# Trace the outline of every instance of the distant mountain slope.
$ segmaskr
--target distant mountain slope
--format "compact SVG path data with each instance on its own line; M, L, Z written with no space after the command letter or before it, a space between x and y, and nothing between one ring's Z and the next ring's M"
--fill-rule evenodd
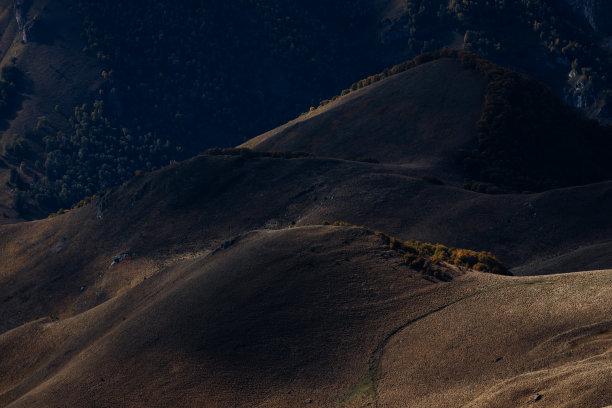
M533 76L551 86L556 94L591 117L606 121L611 86L606 72L612 67L612 53L606 46L605 32L594 31L580 5L575 10L567 2L544 0L501 2L423 0L407 2L362 0L329 3L321 1L235 0L212 4L203 0L182 4L166 1L78 1L79 16L68 2L58 2L45 9L42 0L33 2L25 19L44 33L38 37L63 47L49 56L30 43L20 46L35 66L48 56L49 68L32 70L33 80L49 85L40 89L40 107L29 112L27 122L13 121L18 136L33 146L33 154L19 154L4 165L4 183L4 222L14 220L19 211L23 217L36 218L49 211L72 206L78 201L127 180L138 170L149 171L214 146L238 144L303 112L359 78L428 51L446 47L475 51L498 63ZM526 160L533 173L542 173L540 181L514 175L496 165L496 158L472 171L472 179L520 191L539 191L546 188L601 180L607 177L560 183L550 171L534 168L533 160ZM559 159L560 162L595 163L589 171L600 168L598 156ZM72 79L66 95L48 75ZM81 22L86 43L81 44L76 28ZM503 165L522 163L521 158L511 157ZM5 30L5 36L15 39L15 27ZM563 124L551 131L574 129ZM85 91L94 90L83 105ZM48 111L57 105L62 114ZM524 98L515 104L528 103L531 98ZM476 186L478 190L488 190L488 186Z
M426 168L445 179L455 180L472 179L466 187L482 192L539 191L612 179L612 129L584 118L575 110L565 104L545 86L529 77L501 67L473 53L453 50L443 50L424 55L356 83L331 102L324 101L319 109L251 140L240 146L260 150L300 150L324 156L348 158L369 157L379 161Z
M127 180L138 170L148 171L167 164L172 160L182 160L209 147L232 145L281 123L358 78L408 57L401 47L380 47L378 21L396 13L391 1L373 2L369 0L333 3L306 1L291 4L277 0L210 3L202 1L179 4L167 1L79 2L41 0L18 2L18 14L11 0L4 0L0 21L2 65L9 64L17 56L17 66L24 71L29 87L22 90L23 105L16 117L9 118L0 144L18 153L9 155L0 149L5 161L0 160L0 222L14 222L17 217L36 218L50 211L71 206L85 197ZM17 22L16 13L29 29L27 43L22 43L23 31ZM11 149L17 142L27 146L27 150ZM362 49L367 49L367 58L362 58Z
M459 1L433 0L414 0L406 3L404 13L389 21L383 36L390 44L406 44L417 54L450 45L478 53L499 64L530 75L545 83L572 105L580 109L590 117L610 121L609 97L612 86L608 73L612 66L612 49L609 43L609 7L605 1L595 0L542 0L486 1L471 0Z
M611 403L609 349L610 271L531 278L510 278L471 272L456 274L450 283L432 283L401 263L401 258L378 237L359 228L335 227L308 227L251 233L220 251L179 262L103 304L70 319L40 319L0 335L0 373L0 402L1 407L45 407L52 403L64 406L117 405L136 407L236 407L338 406L421 407L495 406L536 401L543 407L560 407L569 397L578 407Z
M285 2L281 0L229 0L222 3L198 0L183 4L166 0L146 1L80 1L79 5L85 24L85 34L90 47L110 69L109 79L119 92L123 103L123 116L119 122L136 133L138 127L189 148L204 149L211 146L229 146L240 142L285 121L360 77L410 57L403 47L390 47L380 43L381 21L394 13L386 7L396 1L352 0L339 0L333 3L319 0Z
M604 0L566 0L568 4L570 4L576 12L589 22L589 23L594 30L604 35L608 35L612 34L612 5Z
M476 138L476 122L480 119L484 96L485 79L479 73L463 68L457 59L444 58L411 69L354 92L282 126L248 141L240 146L265 151L306 151L317 155L349 159L366 158L386 163L394 163L433 170L441 166L445 168L452 167L454 155L458 150L472 145Z

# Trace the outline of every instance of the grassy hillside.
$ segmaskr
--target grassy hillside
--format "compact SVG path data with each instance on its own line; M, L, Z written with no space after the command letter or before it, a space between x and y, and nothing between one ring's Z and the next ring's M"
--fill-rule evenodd
M376 83L354 92L345 91L346 95L307 114L301 116L289 123L246 142L242 146L258 150L305 151L322 156L350 159L367 159L427 169L438 173L440 167L446 169L445 174L452 173L452 157L455 151L472 142L476 137L475 124L480 117L484 96L484 79L478 73L462 68L459 60L441 59L434 62L398 73L387 80Z
M344 221L386 232L402 241L416 240L458 248L492 252L513 272L517 267L520 274L565 272L604 268L611 262L609 249L612 226L608 215L612 208L610 182L531 195L484 195L448 185L433 184L418 173L378 164L315 158L292 159L239 156L201 156L180 164L169 166L157 172L139 176L79 209L45 220L0 227L0 254L3 260L0 278L0 327L6 329L41 316L53 315L67 317L87 310L113 297L179 260L203 254L226 245L238 236L255 229L276 229L320 224L324 221ZM117 256L120 262L110 267Z
M0 14L0 67L0 113L7 121L2 140L0 207L3 221L41 214L40 209L76 206L43 219L0 226L0 408L120 406L133 407L501 407L514 406L571 407L612 406L612 324L609 317L612 296L612 131L563 104L558 95L563 78L550 75L554 91L527 77L462 49L427 53L366 78L398 57L451 43L458 48L477 49L495 58L530 62L520 67L558 65L533 71L538 75L580 70L571 84L605 91L606 50L582 47L599 37L564 2L531 1L322 1L248 0L173 2L35 0L6 6ZM287 124L234 148L214 148L178 163L213 143L224 145L303 111L302 104L314 107ZM590 116L604 112L601 93L583 107ZM14 196L13 209L2 208L8 195ZM566 67L564 57L586 54Z
M453 50L443 50L421 56L358 82L331 101L323 101L319 109L249 141L242 146L260 150L301 150L325 156L349 158L369 157L378 161L428 169L444 179L470 178L465 186L478 192L539 191L567 186L587 184L612 179L612 128L584 118L580 113L564 103L550 89L529 77L501 67L473 53Z
M42 69L25 69L37 86L31 100L41 102L11 121L11 131L3 137L8 144L22 137L32 146L33 155L16 158L5 166L4 181L24 162L22 188L6 187L3 195L16 198L6 216L12 218L17 210L30 217L75 203L130 178L137 170L147 171L190 156L209 147L233 145L280 124L340 90L357 79L418 54L445 46L476 51L500 63L531 74L552 86L554 91L593 117L604 118L609 85L605 74L611 65L609 52L599 45L604 39L565 3L541 0L513 2L405 2L366 0L334 3L236 0L217 5L202 1L179 5L166 1L80 2L78 18L69 3L61 2L46 8L46 1L38 0L32 4L26 16L44 32L43 40L23 44L13 41L7 55L18 49L24 52L24 64L40 68L42 59L50 63ZM540 145L536 157L528 157L524 168L508 168L518 163L514 147L501 165L497 157L475 157L468 166L473 179L507 189L537 190L607 178L607 172L592 177L600 165L594 164L583 177L572 169L559 176L533 162L541 162ZM571 162L567 157L574 148L571 144L549 155L563 157L549 167ZM603 159L589 153L571 159L596 164ZM575 131L577 126L560 123L550 133ZM70 81L70 98L60 90L57 80ZM555 109L543 119L547 129L560 110ZM524 104L527 90L513 104ZM539 103L549 103L549 96L538 96ZM532 83L520 83L516 87L533 88ZM448 132L444 121L432 121ZM476 185L475 189L488 190L488 186ZM82 41L74 27L83 32ZM71 67L81 67L77 74ZM456 131L464 136L465 128Z
M534 277L509 277L505 265L519 274L554 273L610 267L612 184L607 182L532 194L485 195L435 181L419 170L393 165L314 157L298 153L262 153L235 149L217 150L151 173L144 173L69 212L39 221L0 226L0 355L0 407L87 406L97 403L135 406L320 406L361 407L370 404L393 407L509 405L511 400L557 408L570 398L580 407L612 402L606 383L610 380L608 321L611 277L609 270ZM334 225L321 225L326 220L345 220Z
M542 407L559 407L570 398L578 407L611 403L608 323L610 271L532 278L513 278L447 269L456 278L448 283L432 282L402 264L402 258L378 237L359 228L327 226L254 232L214 253L178 262L99 306L69 319L42 318L0 335L1 371L10 375L0 377L0 405L11 407L44 407L51 402L64 405L118 404L135 407L158 406L234 406L279 407L307 405L319 407L398 406L489 406L537 401ZM569 299L582 299L578 306Z

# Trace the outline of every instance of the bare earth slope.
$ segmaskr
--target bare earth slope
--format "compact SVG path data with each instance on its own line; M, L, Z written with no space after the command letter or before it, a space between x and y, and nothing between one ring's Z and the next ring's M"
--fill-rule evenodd
M411 69L346 95L331 103L282 126L250 140L241 146L256 150L271 151L303 151L322 156L350 159L368 158L387 163L395 163L417 168L436 169L441 166L447 168L454 152L475 140L475 125L480 117L484 90L484 78L476 72L462 68L457 59L443 58Z
M0 405L10 407L87 406L164 407L220 407L359 406L404 407L507 406L537 401L542 407L585 407L612 404L610 358L611 343L609 315L612 272L606 271L533 278L512 278L453 271L454 281L434 284L403 265L398 254L390 250L380 238L360 228L334 227L309 227L250 233L219 252L179 262L123 294L73 318L54 321L45 318L0 335Z

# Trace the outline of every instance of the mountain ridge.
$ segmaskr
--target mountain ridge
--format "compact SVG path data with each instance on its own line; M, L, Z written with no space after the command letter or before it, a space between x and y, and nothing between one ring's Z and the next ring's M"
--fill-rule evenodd
M612 128L605 126L608 80L601 74L612 65L612 53L603 48L605 29L591 12L604 2L531 0L505 1L380 0L338 1L231 0L224 2L112 1L31 0L20 11L7 4L0 16L0 116L16 134L3 133L0 184L0 243L0 407L97 406L154 407L321 407L358 408L542 406L567 408L612 405L612 321L609 316L612 296ZM265 124L280 122L312 108L292 121L233 148ZM334 87L386 67L391 67L335 92ZM66 82L54 100L46 95ZM8 195L16 197L10 210L5 208Z
M173 7L164 0L145 13L136 11L141 3L80 2L78 14L64 2L45 8L46 1L35 0L26 14L29 22L35 21L56 51L46 57L66 56L74 66L87 67L75 75L63 58L42 70L31 70L32 81L59 92L57 84L67 78L73 79L71 87L80 88L59 101L34 92L32 98L42 97L38 112L19 113L12 126L19 131L4 133L4 144L26 141L31 151L8 160L2 182L18 180L3 188L5 223L18 218L17 209L30 219L71 206L83 199L128 179L137 170L148 171L210 147L232 145L287 120L360 77L407 59L446 46L478 52L499 63L543 80L569 103L580 107L587 115L605 122L607 82L602 75L611 58L598 45L606 40L565 2L552 3L543 0L482 4L473 1L444 3L436 0L424 8L421 0L408 3L363 0L359 5L326 5L320 2L300 2L299 8L290 10L276 0L255 3L241 0L220 7L196 3L189 9ZM219 41L207 43L212 52L191 52L198 33ZM21 45L19 36L9 39L19 49L43 50L45 39ZM157 23L156 13L165 13L180 22L169 28ZM169 63L145 50L168 46ZM354 29L359 25L357 40L348 40L339 27ZM202 28L190 19L204 9L208 18ZM302 102L286 101L285 89L295 89L294 96L304 95ZM235 66L251 66L228 79L225 74ZM311 41L315 32L327 37L315 43L330 45L322 48ZM212 109L205 122L200 120L205 105ZM207 55L200 63L184 55ZM131 49L124 46L139 41L141 46ZM255 65L271 52L275 57ZM36 58L26 52L26 65ZM242 35L248 26L254 30L249 36ZM311 76L311 84L297 79ZM4 64L13 52L6 49ZM489 24L505 17L504 24ZM6 21L16 26L14 15ZM84 35L84 43L77 37L80 30ZM221 20L227 23L221 28L216 22ZM293 56L304 64L292 63ZM237 48L233 54L222 51ZM219 64L227 69L212 69ZM534 185L526 190L542 189ZM61 115L53 109L59 105Z

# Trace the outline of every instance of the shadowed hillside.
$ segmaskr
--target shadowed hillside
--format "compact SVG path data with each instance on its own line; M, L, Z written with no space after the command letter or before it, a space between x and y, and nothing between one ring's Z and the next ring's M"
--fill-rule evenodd
M317 155L350 159L368 159L437 171L439 167L452 168L454 152L471 145L476 137L476 123L479 119L484 101L484 78L476 72L462 68L458 60L447 58L419 66L354 92L282 126L246 142L242 146L259 150L294 151L307 151ZM452 172L446 171L444 176Z
M7 117L0 117L1 145L18 154L7 154L0 148L0 223L13 222L18 218L37 218L47 212L71 206L86 197L128 180L137 169L146 171L166 165L172 160L182 160L213 146L234 144L285 121L359 77L409 57L401 47L381 47L378 21L394 14L393 2L367 0L330 5L324 2L242 1L214 3L202 1L179 4L167 1L81 2L37 0L29 1L2 0L0 4L0 66L16 65L23 73L26 81L20 91L20 100ZM361 49L368 49L368 58L362 59Z
M464 274L451 271L455 278L451 283L432 283L402 264L401 258L377 236L355 227L311 227L250 233L220 251L176 263L124 293L78 316L57 321L41 319L0 335L1 372L8 374L0 377L0 405L10 407L47 407L49 402L69 406L107 404L134 407L196 406L329 406L357 407L373 405L385 407L458 406L465 404L484 406L537 400L542 407L559 406L568 399L565 383L581 382L580 392L570 394L576 407L612 402L609 387L609 322L607 318L610 272L587 273L539 278L510 278L471 272ZM562 299L570 297L583 299L579 307Z
M579 112L564 103L545 86L529 77L496 65L474 53L452 50L441 50L435 53L425 54L360 81L331 101L323 101L319 109L255 138L240 146L260 150L299 150L324 156L371 160L425 169L440 177L454 181L469 177L464 186L475 191L493 193L537 191L609 180L612 176L612 128L584 118Z
M1 320L4 330L45 315L71 316L104 302L178 260L215 250L239 235L255 229L276 229L294 226L319 224L326 220L348 222L383 231L404 240L415 239L454 247L493 252L509 267L521 274L551 273L606 268L611 262L609 249L612 226L607 215L612 209L612 187L607 183L530 195L485 195L446 185L431 184L419 175L378 164L314 158L285 159L225 156L202 156L138 177L121 187L113 190L84 207L54 218L27 223L0 227L0 253L3 260L0 278ZM111 266L118 255L119 262Z
M600 3L532 1L337 1L232 0L215 2L16 0L0 11L0 128L5 120L0 161L0 397L0 408L73 407L291 407L384 408L532 406L556 408L612 406L612 238L612 130L582 114L604 117L607 80L603 75L612 53L583 45L603 36L605 19L590 18ZM505 63L520 55L519 68L536 67L536 75L551 73L552 90L526 75L503 67L461 48L480 51ZM297 119L233 148L203 148L237 142L306 109ZM597 94L575 110L558 97L559 93L586 98L589 91ZM559 91L569 68L584 93ZM45 219L10 224L19 216L33 218L65 206ZM392 67L339 91L344 86L386 65ZM408 57L450 43L454 48Z
M359 78L440 47L476 51L497 62L546 81L564 100L592 117L605 118L610 85L605 74L612 54L601 45L605 39L565 3L545 0L502 3L419 1L299 2L234 0L217 4L201 1L181 4L165 1L107 1L48 4L42 0L23 4L23 21L32 37L24 45L10 6L4 15L6 54L24 53L18 60L35 86L23 96L32 99L11 123L3 142L21 152L4 163L5 223L20 215L30 218L71 206L83 199L126 181L138 170L149 171L216 145L228 146L279 124L336 93ZM448 153L474 131L470 125L477 99L487 102L496 91L502 98L491 103L501 109L483 109L489 120L478 128L479 153L471 156L476 140L463 152L464 166L471 179L467 186L478 191L535 191L608 179L611 172L606 152L610 150L609 132L600 131L595 124L581 123L578 113L560 108L552 92L517 74L506 75L492 88L490 73L479 71L485 78L484 96L478 96L476 78L448 67L419 77L414 72L404 95L385 93L391 104L368 111L366 115L382 114L379 123L355 121L352 128L323 118L296 125L312 135L317 120L325 122L326 134L317 131L315 151L343 150L341 157L365 153L351 158L372 159L371 155L409 162L413 166L430 166L443 160L436 153ZM358 127L389 143L396 154L387 153L362 139L356 149L338 142ZM346 106L337 121L365 115L363 104L371 101L361 98L361 104ZM538 140L531 152L522 150L523 143ZM489 137L502 127L503 143ZM406 110L413 114L400 119L392 115ZM591 163L584 172L573 162ZM451 172L458 181L465 175Z
M215 3L201 1L179 4L165 0L76 2L38 0L13 2L6 0L0 18L2 66L15 62L29 81L20 92L21 104L8 116L2 143L13 152L0 161L0 223L13 222L18 215L30 219L67 207L129 179L137 170L150 171L213 146L231 146L288 120L364 76L422 54L446 47L477 52L500 64L531 75L547 83L557 95L592 118L609 119L610 81L606 73L612 65L605 18L595 18L596 10L604 10L603 4L539 0L509 2L368 0L327 2L322 1L238 0ZM468 165L473 190L491 190L534 191L607 179L608 171L591 178L608 160L590 152L578 158L570 157L576 146L571 143L548 157L558 157L561 164L584 159L593 165L582 178L574 168L560 176L537 164L541 155L524 161L526 169L506 168L524 159L516 156L499 166L499 157L474 160ZM448 122L473 113L471 97L465 105L448 106L456 101L458 80L442 102L418 88L414 94L442 107L432 126L406 121L410 134L417 133L413 144L397 147L403 156L420 141L419 131L427 135L448 133ZM560 116L537 107L549 105L549 98L529 93L536 85L526 82L527 94L519 92L519 103L534 101L525 112L531 112L517 128L541 116L548 125ZM581 128L562 122L552 132L582 133ZM392 142L397 139L398 125L381 126ZM469 132L462 118L454 133L459 139ZM396 105L422 113L418 107L405 100ZM524 133L528 142L543 129ZM499 151L514 153L515 147L505 144ZM545 137L540 148L549 145L554 138ZM423 157L421 165L436 159ZM365 142L357 154L370 147ZM471 88L463 93L475 96ZM538 180L533 173L543 173Z

